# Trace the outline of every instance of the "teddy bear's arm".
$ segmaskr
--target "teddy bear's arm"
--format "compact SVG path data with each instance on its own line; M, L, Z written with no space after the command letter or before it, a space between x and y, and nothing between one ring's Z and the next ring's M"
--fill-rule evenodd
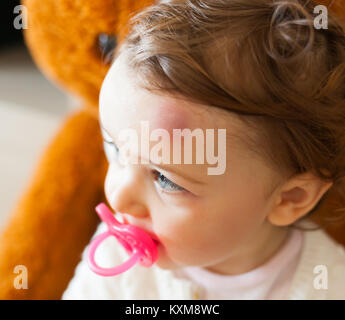
M99 220L94 208L99 202L104 201L103 183L105 176L107 165L102 146L102 142L97 119L84 110L69 117L61 130L50 144L37 167L31 183L16 206L6 227L0 237L0 299L60 299L72 276L75 268L81 257L82 252L96 229ZM21 268L19 273L15 273L15 266L25 266L27 270L28 289L17 289L16 277L24 275Z

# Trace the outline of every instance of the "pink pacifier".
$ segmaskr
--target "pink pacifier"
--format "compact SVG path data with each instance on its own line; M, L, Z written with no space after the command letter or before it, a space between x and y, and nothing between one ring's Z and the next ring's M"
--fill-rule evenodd
M102 203L98 204L95 209L101 220L105 222L109 230L95 237L90 244L88 251L87 258L88 264L91 270L97 274L103 276L112 276L117 275L126 271L138 262L141 266L150 267L158 258L158 250L157 245L153 239L142 229L132 225L120 223L115 217L112 212L103 201ZM118 266L110 268L103 268L97 265L95 261L95 253L97 248L104 240L113 235L125 249L130 256L130 258L122 264Z

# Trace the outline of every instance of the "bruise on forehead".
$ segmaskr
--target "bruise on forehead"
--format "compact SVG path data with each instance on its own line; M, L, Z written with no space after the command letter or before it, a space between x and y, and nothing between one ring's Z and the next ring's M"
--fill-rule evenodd
M186 111L185 108L178 106L172 103L170 103L158 108L154 111L150 120L150 127L152 130L160 128L167 130L171 136L173 133L173 129L181 129L188 128L191 123L191 116L190 112Z

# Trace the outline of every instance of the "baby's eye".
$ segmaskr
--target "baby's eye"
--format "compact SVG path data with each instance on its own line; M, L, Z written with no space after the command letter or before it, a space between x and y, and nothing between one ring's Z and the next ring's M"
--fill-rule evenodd
M118 147L116 146L114 142L110 141L104 140L104 149L108 162L113 162L111 161L116 160L118 159L119 151Z
M119 152L119 150L115 143L112 140L111 136L101 127L101 130L103 138L103 143L104 149L108 162L110 163L114 160L118 160Z
M185 191L186 190L182 187L176 184L170 180L158 171L154 169L153 173L156 179L156 182L162 190L163 188L165 192L173 193Z

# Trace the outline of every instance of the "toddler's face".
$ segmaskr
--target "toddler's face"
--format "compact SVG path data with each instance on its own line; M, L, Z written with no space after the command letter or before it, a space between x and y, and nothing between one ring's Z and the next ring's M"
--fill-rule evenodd
M135 85L135 79L129 72L120 55L110 69L104 81L100 96L100 121L105 130L102 130L105 140L114 142L117 146L105 143L105 148L109 162L109 166L105 183L105 192L108 201L120 219L124 217L130 223L156 234L160 241L158 266L167 269L185 266L202 266L224 273L233 259L250 253L255 246L267 233L272 226L265 218L270 211L272 200L266 198L264 192L271 183L274 175L271 169L262 161L254 157L241 137L245 137L246 127L239 119L227 112L207 106L203 106L162 95L154 95ZM149 121L150 131L159 128L164 129L171 133L173 129L194 128L211 129L226 128L226 171L220 175L208 175L209 164L165 164L163 169L159 165L147 164L127 162L119 162L124 142L119 141L120 132L128 128L134 129L140 141L142 120ZM150 150L157 142L150 141ZM130 152L137 153L134 147Z

